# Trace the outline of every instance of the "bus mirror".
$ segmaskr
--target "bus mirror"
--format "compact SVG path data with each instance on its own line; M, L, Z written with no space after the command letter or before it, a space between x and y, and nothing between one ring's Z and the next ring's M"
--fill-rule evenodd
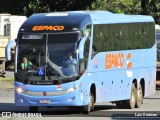
M5 49L6 62L7 61L11 60L11 49L15 42L15 39L11 40L10 41L7 45Z
M83 51L82 51L80 52L79 53L79 59L83 59Z
M84 46L85 42L87 39L87 37L83 37L79 44L78 48L79 52L79 59L83 59L84 55Z

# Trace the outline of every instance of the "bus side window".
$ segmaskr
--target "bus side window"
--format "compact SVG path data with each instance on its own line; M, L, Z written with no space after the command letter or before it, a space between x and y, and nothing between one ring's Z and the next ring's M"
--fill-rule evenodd
M84 57L81 61L80 59L80 75L82 75L85 71L87 68L88 64L89 50L90 42L89 38L88 38L85 43L84 50Z

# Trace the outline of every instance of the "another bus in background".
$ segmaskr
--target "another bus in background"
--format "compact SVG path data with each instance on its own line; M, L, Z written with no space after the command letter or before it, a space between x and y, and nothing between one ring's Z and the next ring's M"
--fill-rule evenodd
M156 89L158 89L160 85L160 25L155 25L156 31L157 47L157 68L156 81Z

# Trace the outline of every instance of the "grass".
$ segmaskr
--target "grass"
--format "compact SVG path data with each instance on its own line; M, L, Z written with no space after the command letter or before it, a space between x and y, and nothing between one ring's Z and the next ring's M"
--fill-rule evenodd
M8 77L4 78L0 77L0 90L12 90L14 87L14 78L12 77Z
M3 82L7 82L13 84L14 82L14 78L12 77L8 77L4 78L0 77L0 81Z

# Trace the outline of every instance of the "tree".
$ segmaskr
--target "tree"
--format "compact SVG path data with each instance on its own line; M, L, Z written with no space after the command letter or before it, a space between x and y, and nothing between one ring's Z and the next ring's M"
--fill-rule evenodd
M0 8L0 13L5 13L17 15L24 15L23 9L24 3L23 5L23 0L0 0L0 6L1 10Z
M151 15L155 18L156 23L159 23L160 25L160 4L159 0L114 0L69 0L0 0L0 13L6 13L18 15L25 15L28 17L33 14L36 13L52 12L59 11L66 11L83 10L87 10L85 9L92 10L105 10L110 11L116 13L134 14Z
M141 0L141 14L146 14L147 13L147 9L149 6L149 0Z
M29 16L33 14L34 13L52 12L59 11L66 11L81 10L85 10L87 6L88 6L93 2L90 0L79 0L81 1L73 0L33 0L35 1L31 0L27 0L29 1L24 1L26 2L24 7L24 11L27 16Z
M156 22L160 24L160 2L157 2L160 0L140 0L142 1L136 0L111 0L113 1L109 0L97 0L93 2L93 4L87 9L96 10L106 10L116 13L134 14L151 15L153 16Z
M158 22L160 25L160 3L158 1L160 0L141 0L141 9L142 7L140 14L147 15L152 15L154 18L157 24Z
M33 0L35 1L31 0L27 0L29 1L24 1L24 5L23 9L26 16L29 16L35 13L50 12L51 11L46 1L46 0L45 1L41 0Z
M94 2L93 3L89 9L94 10L105 10L110 11L116 13L134 14L132 13L137 14L138 14L138 13L140 9L140 2L137 0L111 0L113 1L109 0L97 0Z

